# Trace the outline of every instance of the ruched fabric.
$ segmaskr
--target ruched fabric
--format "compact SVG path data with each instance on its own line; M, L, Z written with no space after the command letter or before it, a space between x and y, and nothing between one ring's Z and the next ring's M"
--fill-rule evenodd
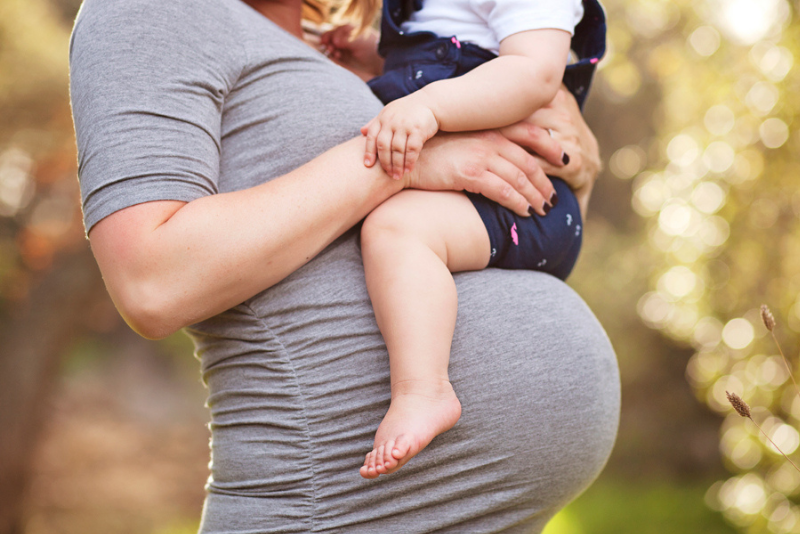
M616 432L619 404L617 368L613 352L604 332L580 298L562 282L544 273L492 269L456 275L460 304L449 374L463 406L463 416L454 429L440 436L397 474L368 482L357 473L390 401L388 357L368 301L355 233L350 233L284 282L240 306L193 329L210 392L214 462L203 532L398 532L539 532L549 518L595 479L610 452Z

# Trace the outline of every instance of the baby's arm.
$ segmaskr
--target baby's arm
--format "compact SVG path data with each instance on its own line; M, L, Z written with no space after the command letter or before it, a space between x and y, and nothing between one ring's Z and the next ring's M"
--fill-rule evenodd
M434 82L421 90L434 107L433 111L442 131L463 131L489 129L506 126L525 118L552 100L561 84L568 57L571 39L569 32L553 29L523 31L509 36L500 43L499 57L478 67L461 77Z
M367 136L365 162L367 166L373 165L377 154L383 168L391 177L398 178L412 169L424 142L439 131L466 131L503 127L523 119L552 100L561 84L569 52L571 38L568 32L555 29L540 29L516 33L504 39L500 44L500 56L459 77L435 82L412 94L388 104L379 115L361 130Z

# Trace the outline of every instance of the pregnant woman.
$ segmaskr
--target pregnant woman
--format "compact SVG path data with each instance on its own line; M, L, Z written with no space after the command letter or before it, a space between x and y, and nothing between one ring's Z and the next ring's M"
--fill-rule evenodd
M300 0L86 0L76 23L71 50L72 94L85 222L92 247L113 300L131 326L146 337L159 338L185 327L194 340L210 396L212 463L201 533L335 532L361 533L486 532L540 532L551 516L588 486L601 470L614 443L619 411L619 380L613 352L600 325L579 297L560 281L541 272L490 270L455 275L460 299L450 367L451 383L464 396L460 423L432 443L392 478L365 480L357 473L390 400L388 357L366 293L356 224L373 209L401 189L466 190L484 195L523 215L535 198L547 198L551 188L542 171L564 177L585 204L596 167L597 148L572 99L565 91L529 121L496 132L440 135L425 144L415 171L399 182L361 163L364 143L357 130L381 109L362 81L302 42ZM560 163L562 148L572 157L568 167ZM540 192L519 185L521 175ZM531 157L518 143L540 155Z

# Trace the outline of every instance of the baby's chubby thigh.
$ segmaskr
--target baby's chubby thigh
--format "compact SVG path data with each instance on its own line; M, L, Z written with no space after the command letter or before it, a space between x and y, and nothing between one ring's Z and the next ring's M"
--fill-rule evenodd
M364 221L361 232L362 253L366 264L373 253L402 253L403 244L409 242L422 243L433 251L447 266L451 272L457 272L484 269L490 260L490 240L483 221L472 203L463 192L405 190L390 198L370 213Z

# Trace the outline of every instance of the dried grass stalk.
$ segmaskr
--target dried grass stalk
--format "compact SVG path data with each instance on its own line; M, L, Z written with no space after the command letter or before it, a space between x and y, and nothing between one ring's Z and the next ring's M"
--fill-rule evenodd
M775 335L774 331L776 324L774 317L770 310L766 304L762 304L761 309L761 316L765 326L770 333L773 340L777 347L782 358L787 371L795 387L796 392L800 399L800 389L785 355Z
M743 417L751 418L751 413L749 405L742 399L734 393L726 392L727 397L730 403L738 414Z
M773 331L776 323L774 317L766 304L761 304L761 314L762 320L766 328L771 332Z
M800 473L800 469L794 463L774 442L752 418L750 408L748 404L736 394L726 391L726 395L729 401L735 410L740 416L748 418L780 453L784 456L789 463Z

